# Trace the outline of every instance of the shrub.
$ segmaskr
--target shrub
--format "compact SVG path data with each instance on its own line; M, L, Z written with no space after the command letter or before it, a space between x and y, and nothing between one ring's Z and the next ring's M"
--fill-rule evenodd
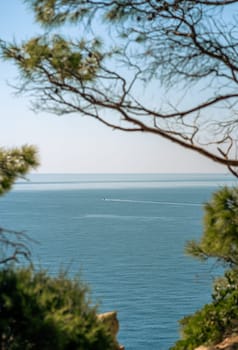
M186 249L188 253L197 258L204 260L212 258L221 263L225 267L229 268L224 275L215 281L213 289L212 302L196 312L192 315L184 318L180 321L182 337L170 350L192 350L199 345L214 344L220 341L234 332L238 333L238 187L231 188L225 187L214 193L209 203L205 204L204 227L203 234L199 242L193 241L188 242Z
M171 350L191 350L200 345L209 345L217 343L227 336L228 336L236 329L237 330L238 322L237 324L238 316L238 289L234 289L225 295L226 296L218 301L214 301L210 304L205 305L202 309L194 313L193 315L183 318L180 322L182 329L182 340L179 340Z
M77 278L69 279L66 274L62 273L55 277L50 277L45 271L35 272L31 269L16 269L8 267L0 271L0 348L10 350L72 350L76 349L83 350L112 350L116 349L116 345L111 336L102 323L97 320L96 307L91 305L87 286Z

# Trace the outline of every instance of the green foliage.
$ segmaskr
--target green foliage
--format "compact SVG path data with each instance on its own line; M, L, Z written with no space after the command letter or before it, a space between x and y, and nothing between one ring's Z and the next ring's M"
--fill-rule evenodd
M23 176L32 169L38 166L37 153L35 147L31 146L24 146L20 148L16 148L8 150L0 147L0 195L4 194L5 192L9 190L17 178Z
M98 50L101 44L99 40L95 39L92 43L81 41L74 42L66 39L62 36L56 34L54 35L47 35L39 37L35 37L24 43L19 48L17 45L13 44L8 45L2 44L2 55L4 59L13 59L20 70L24 78L32 81L39 78L39 74L43 76L46 75L50 83L54 83L60 87L60 84L67 79L72 82L75 80L80 81L89 81L93 80L99 67L102 56Z
M190 241L187 246L187 252L192 255L201 259L215 258L227 266L229 266L223 277L216 279L213 287L212 302L193 314L184 318L180 321L182 337L170 350L192 350L196 347L203 344L213 344L217 343L234 332L238 333L238 254L238 188L232 188L224 187L213 194L211 201L205 205L204 228L203 236L201 238L200 242Z
M238 188L230 188L226 187L213 194L211 201L205 205L204 228L203 235L200 242L192 241L188 242L186 251L193 256L203 259L207 259L209 257L213 257L227 264L236 265L238 264Z
M58 4L58 0L25 0L33 10L35 14L35 20L46 26L59 25L63 24L67 22L75 23L81 19L89 12L90 8L88 8L87 1L83 0L63 0Z
M234 332L238 330L238 271L230 270L226 272L226 273L224 278L217 280L214 286L213 302L204 306L201 310L197 311L193 315L185 317L180 322L182 330L182 339L177 342L170 350L192 350L200 345L204 344L209 345L217 343Z
M77 350L112 350L116 348L116 345L101 322L97 320L96 312L96 308L91 305L88 295L88 288L78 279L70 280L63 272L56 277L51 277L44 271L34 272L30 269L10 269L0 270L0 304L1 308L0 313L0 348L11 350L36 350L40 349L49 350Z
M200 345L205 344L209 344L215 341L220 340L219 323L218 314L215 309L213 305L205 305L203 308L191 316L187 316L180 321L180 324L182 328L182 339L177 342L170 350L193 350Z
M216 279L214 284L212 297L215 302L218 303L224 299L229 295L238 290L238 269L236 268L226 270L223 277L220 277Z
M10 149L0 148L0 196L4 194L10 190L17 178L22 177L28 172L32 169L36 168L39 164L38 160L37 151L35 147L26 145L21 147L17 148ZM0 226L0 264L6 264L13 261L19 261L20 256L30 261L29 239L25 233L7 229L5 229Z

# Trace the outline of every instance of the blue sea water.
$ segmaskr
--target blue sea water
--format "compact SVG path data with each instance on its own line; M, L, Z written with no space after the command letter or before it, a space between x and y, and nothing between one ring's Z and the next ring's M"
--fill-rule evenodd
M179 337L178 320L188 314L192 313L210 300L211 284L216 272L213 263L201 263L184 254L184 245L187 240L200 238L202 231L203 202L208 201L214 191L224 185L235 185L235 180L228 175L134 174L79 174L37 174L29 176L29 181L18 181L13 190L1 198L0 205L1 226L11 229L23 230L40 243L33 246L33 257L36 265L47 269L53 274L61 268L67 269L71 275L81 271L83 278L91 287L93 300L100 301L100 311L117 310L120 323L119 341L129 350L168 350Z

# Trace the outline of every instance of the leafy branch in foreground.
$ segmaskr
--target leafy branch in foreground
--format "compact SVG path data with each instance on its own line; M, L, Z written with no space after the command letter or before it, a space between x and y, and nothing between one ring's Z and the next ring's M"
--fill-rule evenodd
M15 62L19 70L20 81L18 87L20 93L28 93L33 97L35 110L45 110L60 114L75 113L93 118L112 128L132 132L145 132L157 135L196 152L227 167L234 175L238 175L237 143L238 127L237 111L238 96L237 92L238 74L238 33L236 29L237 15L235 11L238 1L234 0L225 1L161 0L142 1L80 0L26 0L35 15L35 19L46 28L46 33L22 43L1 43L2 58ZM72 28L72 24L78 27L77 36ZM67 32L67 36L60 33Z
M9 191L16 180L21 177L24 177L26 173L35 168L39 164L35 147L31 146L23 146L20 148L8 149L0 148L0 195L2 195ZM5 264L18 261L23 258L29 261L31 256L29 245L31 239L23 232L7 229L0 226L0 265L5 265Z
M214 193L210 202L205 205L204 226L203 236L201 237L200 242L192 241L188 241L186 249L187 253L195 257L202 259L214 258L219 260L223 264L233 267L238 267L238 187L231 188L225 187L224 188Z
M0 148L0 196L10 190L16 179L23 177L32 169L36 168L39 164L37 157L37 152L35 147L26 145L20 148L8 149Z

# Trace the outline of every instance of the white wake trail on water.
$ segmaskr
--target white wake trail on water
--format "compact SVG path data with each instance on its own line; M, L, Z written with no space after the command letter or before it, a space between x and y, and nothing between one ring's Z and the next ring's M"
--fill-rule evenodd
M201 207L203 205L198 203L179 202L174 202L160 201L142 200L121 199L113 198L104 198L101 200L112 202L120 202L137 203L147 204L168 205L185 206L197 206Z

